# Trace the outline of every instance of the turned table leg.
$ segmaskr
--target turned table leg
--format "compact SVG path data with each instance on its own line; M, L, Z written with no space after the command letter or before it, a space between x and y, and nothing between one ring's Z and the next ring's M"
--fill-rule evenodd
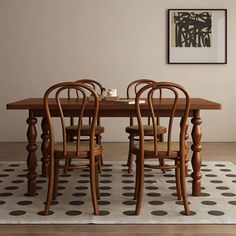
M192 165L193 171L191 175L193 179L192 191L192 195L195 196L200 196L201 194L201 180L202 176L201 171L201 166L202 162L201 157L201 152L202 148L201 143L201 139L202 133L200 127L202 120L200 117L200 112L201 111L197 110L195 112L194 110L194 115L191 121L193 125L192 132L192 137L193 143L191 147L192 151L193 151L192 160Z
M49 158L49 127L46 116L45 118L44 116L41 123L42 133L41 137L42 139L42 143L41 148L42 156L41 160L42 164L42 177L48 177Z
M37 120L34 115L34 111L30 110L29 113L29 117L26 121L28 125L27 135L28 143L27 147L26 148L28 152L27 162L28 170L29 171L27 174L28 181L28 185L27 194L25 195L31 196L35 196L36 194L36 183L37 173L35 172L37 164L36 149L37 151L36 139L37 135L36 126Z

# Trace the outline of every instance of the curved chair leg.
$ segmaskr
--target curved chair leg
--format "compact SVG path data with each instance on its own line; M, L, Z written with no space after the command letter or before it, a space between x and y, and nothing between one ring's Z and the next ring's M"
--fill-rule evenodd
M94 215L99 215L99 213L97 201L96 186L96 170L95 161L95 157L94 157L90 159L90 182L91 194L92 200L94 211Z
M96 143L101 146L101 140L102 136L99 134L97 134L96 137ZM100 160L99 159L99 163L102 167L104 165L103 160L102 153L99 158Z
M95 174L96 178L96 190L97 200L100 200L100 196L99 185L99 172L100 174L99 168L100 160L100 156L98 156L96 162L96 176Z
M185 169L185 160L181 160L180 169L180 176L181 186L182 194L183 202L186 216L187 215L189 215L189 208L187 196L186 187Z
M139 215L140 213L141 205L143 197L144 181L144 162L143 160L139 160L138 163L138 167L139 171L138 169L139 176L138 181L139 185L138 189L137 198L136 204L135 215Z
M48 215L50 206L51 204L53 191L54 183L54 161L50 160L50 166L49 175L48 186L47 199L45 204L44 215Z
M135 182L135 189L134 196L134 200L137 200L138 196L139 188L139 176L140 178L139 173L139 166L138 162L139 160L137 155L136 158L136 162L135 160L136 165L136 169Z
M55 172L54 177L54 185L53 196L53 200L56 200L57 196L58 187L59 173L59 159L57 159L59 158L55 159L54 174Z
M175 161L175 166L176 164L177 168L175 168L175 173L176 183L176 187L178 200L181 200L182 193L181 192L181 187L180 176L180 172L179 161Z
M128 173L131 173L132 171L133 159L132 148L134 144L134 136L131 134L130 133L129 140L129 145L128 158L127 163L128 169Z

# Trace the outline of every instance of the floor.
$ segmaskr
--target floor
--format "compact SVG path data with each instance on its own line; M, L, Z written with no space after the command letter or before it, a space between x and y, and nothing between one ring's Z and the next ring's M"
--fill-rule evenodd
M168 235L172 236L187 235L191 236L210 235L235 235L236 229L236 225L158 225L44 225L42 228L42 225L14 225L14 227L10 225L1 225L0 236L7 236L14 235L18 236L22 235L26 236L29 235L34 236L43 234L44 236L61 235L73 236L75 235L90 236L94 235L98 236L102 235L103 236L118 236L130 234L129 236L137 235L141 236L146 235L150 236L155 235ZM209 161L213 160L216 161L229 161L236 164L236 143L202 143L202 159ZM11 160L25 160L27 153L25 148L26 144L24 143L0 143L0 161ZM104 161L109 160L126 160L128 143L104 143ZM40 148L39 146L38 154L38 158L40 158Z

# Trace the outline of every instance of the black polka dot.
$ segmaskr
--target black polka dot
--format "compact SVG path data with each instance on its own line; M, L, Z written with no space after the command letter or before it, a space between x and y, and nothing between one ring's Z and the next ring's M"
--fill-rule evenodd
M143 182L150 184L156 183L156 181L154 180L146 180Z
M135 215L135 211L129 210L128 211L124 211L123 214L127 216L134 216Z
M177 205L184 205L183 201L181 200L177 201L174 203ZM188 200L188 204L190 205L191 204Z
M144 169L145 172L151 172L153 170L151 169Z
M171 189L169 190L176 190L176 186L171 186L167 188Z
M231 181L234 183L236 183L236 180Z
M99 189L102 190L111 190L111 187L109 186L100 186Z
M212 180L209 182L214 183L223 183L223 181L219 180Z
M200 170L203 172L211 172L213 170L210 169L204 168Z
M210 194L205 192L201 192L201 196L200 194L201 197L206 197L210 196Z
M24 183L24 180L15 180L11 181L11 183L16 183L14 184L20 183Z
M106 197L111 196L111 194L107 192L101 192L100 195L102 197Z
M80 177L86 177L87 178L91 176L88 174L81 174Z
M151 174L150 174L144 174L145 179L146 178L151 178L155 176Z
M231 205L236 205L236 201L229 201L228 203Z
M21 210L17 210L15 211L11 211L9 214L13 216L21 216L26 214L26 212Z
M215 166L220 167L225 167L225 165L223 164L215 164Z
M26 175L27 174L19 174L21 175L17 175L17 177L24 177L25 179Z
M168 214L168 212L159 210L155 210L157 211L152 211L151 214L155 216L164 216Z
M10 175L6 174L0 174L0 178L3 177L8 177Z
M135 195L134 194L133 192L126 192L128 193L123 193L122 195L127 197L131 197Z
M16 203L19 205L24 205L22 206L26 205L30 205L34 202L30 201L20 201Z
M228 190L229 188L225 186L217 186L216 189L221 190Z
M36 186L37 191L38 190L42 189L42 187L40 186Z
M82 201L72 201L68 203L71 205L83 205L85 203Z
M20 166L20 164L10 164L9 167L16 167Z
M226 174L227 177L236 177L236 175L234 174Z
M148 203L151 205L163 205L165 203L161 201L149 201Z
M159 188L155 186L148 186L146 187L145 188L145 189L150 190L158 190Z
M58 186L58 190L63 190L67 188L63 186Z
M99 202L98 200L98 205L110 205L112 203L109 201L100 200Z
M2 171L8 172L12 172L16 170L14 169L10 168L12 169L10 169L9 167L9 169L5 169Z
M107 178L112 177L112 175L110 174L102 174L99 176Z
M28 172L28 169L24 169L21 171L25 172Z
M79 211L75 210L70 210L72 211L66 211L65 214L69 216L77 216L83 214Z
M0 197L8 197L14 195L12 193L8 192L2 192L4 193L0 193Z
M39 211L37 214L45 217L44 212L45 211ZM48 214L49 217L51 215L55 213L53 211L49 211Z
M218 204L214 201L202 201L201 203L204 205L215 205Z
M135 205L137 203L133 200L134 201L130 200L127 200L129 201L124 201L123 204L126 205Z
M187 216L192 216L197 214L197 213L193 211L189 211L189 215ZM186 211L181 211L180 214L182 215L186 215L185 212Z
M0 201L0 205L3 205L7 202L4 201Z
M123 180L122 183L134 183L134 181L132 180Z
M158 197L162 195L160 193L150 192L152 193L147 193L148 196L153 197Z
M215 174L205 174L206 177L217 177L217 175Z
M176 181L174 180L166 180L166 183L176 183Z
M165 174L162 176L167 177L175 177L175 175L173 174Z
M208 214L214 216L221 216L225 214L224 212L215 210L211 210L213 211L208 211Z
M68 177L72 177L71 176L70 174L61 174L60 177L66 177L64 178Z
M4 188L6 189L4 190L15 190L19 188L16 186L9 186Z
M89 188L86 186L79 186L74 189L81 190L87 190Z
M79 193L73 193L72 195L76 197L83 197L87 195L88 194L81 192L77 192Z
M110 214L110 212L109 211L101 210L99 212L99 216L105 216Z
M47 180L39 180L41 179L35 181L37 182L35 183L39 184L43 183L47 183Z
M221 170L219 171L228 172L233 171L230 169L219 169Z
M232 197L236 196L236 194L228 192L224 192L226 193L221 193L221 195L228 197Z
M200 165L203 167L204 167L208 166L205 164Z
M62 184L67 183L68 183L68 180L59 180L58 183Z

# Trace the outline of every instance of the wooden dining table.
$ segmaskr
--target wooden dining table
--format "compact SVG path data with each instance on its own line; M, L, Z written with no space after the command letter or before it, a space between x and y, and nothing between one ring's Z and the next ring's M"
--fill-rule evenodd
M28 143L27 148L28 153L27 160L28 171L27 176L28 181L27 190L27 196L36 196L36 181L38 174L36 171L37 161L36 153L37 147L36 143L37 133L36 125L37 123L37 117L42 117L41 126L42 132L41 136L42 140L41 148L42 154L41 163L42 161L42 176L46 177L48 176L49 154L49 129L44 109L43 98L29 98L22 100L10 103L6 106L8 110L28 110L28 117L26 121L28 125L27 136ZM191 132L192 140L192 146L191 144L192 153L191 162L193 170L191 174L192 180L192 196L201 196L201 180L202 176L201 171L201 165L202 161L201 154L202 147L201 142L202 131L201 130L202 119L200 115L201 110L221 110L221 104L216 102L200 98L191 98L191 103L189 115L191 118L192 128ZM99 107L99 117L135 117L135 105L127 102L111 101L107 101L101 100ZM62 98L62 106L64 111L64 115L70 117L78 115L79 103L78 99L66 98ZM156 111L159 117L168 117L170 114L172 102L171 98L163 98L159 99L157 98L154 103L158 109ZM52 112L52 116L57 117L59 114L56 104L55 99L50 99L49 102ZM180 99L177 105L176 117L182 115L184 108L184 99ZM147 103L141 104L142 115L149 116ZM88 117L91 113L93 108L92 104L85 110Z

